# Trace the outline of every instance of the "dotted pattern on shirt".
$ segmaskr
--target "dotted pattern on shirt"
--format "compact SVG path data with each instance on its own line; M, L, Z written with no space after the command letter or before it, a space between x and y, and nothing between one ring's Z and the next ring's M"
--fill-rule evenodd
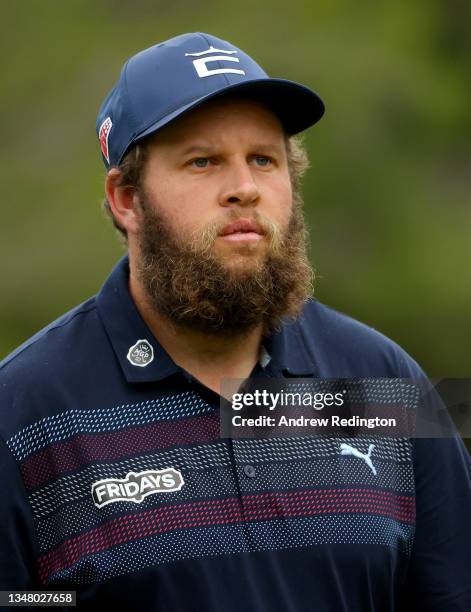
M25 459L19 467L27 490L34 489L49 481L57 479L63 472L79 470L89 462L119 460L125 456L130 456L172 447L189 445L199 443L209 443L220 438L219 419L215 413L207 415L191 417L177 421L158 422L143 426L99 434L84 434L62 443L55 444Z
M174 395L136 403L118 405L103 409L83 410L74 409L42 419L27 426L8 439L7 444L15 457L19 461L47 446L70 438L81 433L99 433L151 423L161 420L176 420L210 412L214 409L195 392L191 390ZM356 403L398 404L412 410L416 407L420 393L419 389L405 379L359 379L355 381L346 381L349 401ZM306 382L287 381L284 388L286 392L305 393L326 392L332 388L332 381L320 379L305 379Z
M349 544L353 545L374 544L394 548L405 554L410 554L414 531L413 526L399 523L387 517L364 515L342 515L280 520L252 524L248 527L250 538L246 532L247 524L211 527L195 530L179 530L152 538L124 544L80 560L73 566L51 576L47 583L51 585L64 579L76 585L101 581L161 564L169 563L182 559L211 557L259 551L282 550L328 544ZM358 556L364 554L359 547Z
M258 461L287 460L321 457L338 456L340 443L354 444L360 450L367 451L370 443L375 444L374 454L377 459L410 462L412 446L408 438L389 438L361 437L361 439L336 437L332 438L306 436L297 438L276 438L253 440L233 440L234 452L238 460L248 462Z
M143 402L123 404L104 409L82 410L73 409L59 414L44 418L29 425L18 432L7 440L7 444L14 456L19 461L49 445L68 439L76 435L86 433L100 433L152 423L161 420L177 420L183 418L205 414L215 410L194 391L185 391L176 395L157 398Z
M80 470L72 474L67 474L44 486L30 495L31 504L37 516L43 516L58 504L72 502L82 494L84 487L91 488L91 483L104 478L122 478L129 470L140 471L170 467L186 472L231 465L230 459L225 441L220 440L206 445L182 447L128 459L110 464L96 463L86 465ZM362 438L361 444L349 438L318 438L303 437L299 438L274 438L267 440L233 440L234 455L238 462L253 464L321 459L339 459L339 447L341 443L353 443L361 450L367 450L370 443L375 442L374 458L380 461L411 464L411 443L406 439L383 439ZM356 458L346 458L345 465L355 465ZM367 474L369 468L365 465L364 470Z
M157 452L141 448L153 462L149 465L144 457L123 457L123 453L131 455L129 448L115 447L113 462L105 461L109 449L107 443L117 431L149 426L149 432L157 421L177 421L182 427L187 419L209 416L215 409L192 391L174 396L99 410L72 410L34 423L12 437L8 443L17 458L25 460L45 448L50 452L51 446L84 434L96 434L105 463L87 454L83 447L70 445L71 459L76 454L73 473L66 473L32 493L31 500L42 551L116 517L117 513L137 513L187 499L207 499L212 496L234 496L236 480L231 470L231 462L224 443L217 441L172 449L172 438L164 440L163 448ZM280 480L286 479L288 487L339 486L358 484L404 490L413 489L410 440L363 437L359 438L273 438L266 440L233 440L234 457L238 467L237 477L246 493L268 489L283 490ZM128 502L117 502L100 509L93 507L90 492L92 481L110 477L122 477L130 470L159 469L173 467L182 471L186 483L188 476L183 470L194 470L198 477L203 477L202 469L213 470L211 485L205 486L195 480L180 498L176 492L165 498L157 494L149 496L139 505ZM375 380L370 388L359 388L356 399L355 388L349 389L349 399L353 401L404 402L404 386L393 379L386 379L386 386ZM265 520L269 525L266 545L257 544L258 522L239 524L237 529L247 550L270 550L271 540L278 541L273 533L279 528L278 523L299 522L306 518ZM380 524L396 535L396 539L379 534L377 539L367 543L383 543L409 551L413 527L391 517L378 516L373 513L368 517L384 520ZM370 442L375 444L373 459L379 475L374 479L371 470L359 457L339 457L339 447L342 442L353 444L362 452L366 452ZM74 567L90 566L93 572L97 571L93 559L109 558L117 549L128 549L142 540L112 546L109 550L83 557ZM187 528L175 532L199 532L181 537L184 544L187 538L201 540L201 532L208 533L209 525L197 529ZM247 463L255 467L257 477L252 479L244 477L240 469ZM290 386L290 392L313 392L312 384L296 384ZM180 551L175 543L171 549L177 559L185 558L185 547ZM300 484L294 462L308 463L309 467L298 465L301 479L306 477L306 484ZM347 521L349 515L344 512L334 517L335 521ZM141 441L137 437L133 453L139 453ZM324 466L322 477L316 471L322 462ZM411 391L410 406L417 399ZM204 552L196 550L192 556L201 556ZM159 534L158 547L161 539L170 534ZM176 535L168 540L176 542L180 536ZM280 547L291 547L290 543L283 542ZM335 465L343 467L337 474ZM223 549L212 554L225 554ZM321 519L332 520L328 514ZM41 477L48 478L47 471ZM156 538L144 538L147 542Z
M40 517L48 514L56 509L59 504L72 503L85 495L91 498L90 492L92 483L96 481L108 478L121 478L131 471L139 472L151 469L162 469L173 467L183 472L211 471L220 468L228 468L231 464L225 441L219 440L205 445L183 446L161 452L145 454L141 456L128 458L120 461L108 463L100 462L88 464L75 473L67 474L31 493L29 497L31 505L36 516ZM186 484L182 489L179 493L183 493Z
M180 503L125 516L119 516L104 524L68 540L40 557L38 561L39 575L43 581L51 574L73 565L85 556L90 556L119 545L177 530L203 528L213 525L245 524L297 517L320 516L355 513L387 516L399 522L413 524L415 519L415 508L413 497L361 487L340 489L316 489L257 494L245 494L240 498L236 497Z
M176 463L169 465L182 472L185 484L180 491L151 495L138 505L132 502L120 501L97 509L92 500L90 480L82 480L80 488L74 487L72 491L66 488L52 490L48 496L43 497L43 504L34 506L39 544L42 553L67 538L91 528L104 520L118 515L195 499L208 499L236 495L236 485L231 471L227 470L228 460L226 466L208 469L188 470ZM299 490L311 487L341 487L351 485L366 485L373 488L393 490L398 493L412 495L414 491L412 464L395 464L391 462L376 462L377 476L373 475L369 467L357 458L339 456L337 461L330 459L317 459L313 461L298 461L256 465L256 478L247 478L242 474L243 466L238 466L238 480L243 483L243 492L284 491L293 489L293 483ZM137 468L129 466L129 470L140 471L152 464ZM115 474L106 477L119 477Z
M404 406L412 411L417 407L421 393L421 387L408 379L390 378L368 379L331 379L299 378L297 379L286 379L283 383L283 388L286 392L309 393L308 394L346 391L345 399L349 402L356 403L375 403Z

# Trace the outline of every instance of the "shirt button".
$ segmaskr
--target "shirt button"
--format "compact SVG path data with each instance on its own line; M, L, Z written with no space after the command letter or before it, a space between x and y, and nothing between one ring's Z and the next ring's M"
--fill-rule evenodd
M252 478L255 477L256 473L255 468L251 465L245 465L243 469L244 469L244 473L247 474L245 475Z

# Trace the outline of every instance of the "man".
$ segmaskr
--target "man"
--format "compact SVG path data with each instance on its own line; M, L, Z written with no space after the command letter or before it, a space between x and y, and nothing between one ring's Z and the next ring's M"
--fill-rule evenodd
M127 244L127 251L99 293L42 330L3 361L0 367L1 409L1 479L2 483L0 581L1 589L75 589L79 606L88 609L111 605L130 610L270 611L415 609L449 611L471 609L467 557L471 546L468 516L471 505L469 458L460 440L348 439L302 437L243 440L219 435L219 407L224 379L366 378L419 378L425 376L413 359L387 337L312 299L312 271L308 263L299 180L308 162L294 135L320 120L324 106L315 92L291 81L272 79L244 52L228 42L201 32L171 38L130 58L99 112L96 128L107 172L105 207Z

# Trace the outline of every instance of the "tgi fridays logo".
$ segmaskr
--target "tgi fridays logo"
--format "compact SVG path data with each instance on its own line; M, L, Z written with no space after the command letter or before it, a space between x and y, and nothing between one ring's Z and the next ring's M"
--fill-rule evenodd
M180 490L184 483L181 472L172 468L167 468L163 470L150 470L137 473L129 472L124 479L104 479L93 483L91 492L94 502L97 507L102 507L110 503L120 501L128 501L136 503L140 503L149 495L156 493L162 493L176 491Z

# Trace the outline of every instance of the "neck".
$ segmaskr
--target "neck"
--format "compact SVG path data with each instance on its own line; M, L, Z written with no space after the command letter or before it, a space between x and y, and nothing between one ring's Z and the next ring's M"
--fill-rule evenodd
M174 361L208 386L219 391L219 382L221 378L247 378L259 358L262 335L262 324L245 333L236 335L210 334L175 324L171 319L154 309L150 304L144 288L139 281L130 262L129 290L139 312L154 336Z

